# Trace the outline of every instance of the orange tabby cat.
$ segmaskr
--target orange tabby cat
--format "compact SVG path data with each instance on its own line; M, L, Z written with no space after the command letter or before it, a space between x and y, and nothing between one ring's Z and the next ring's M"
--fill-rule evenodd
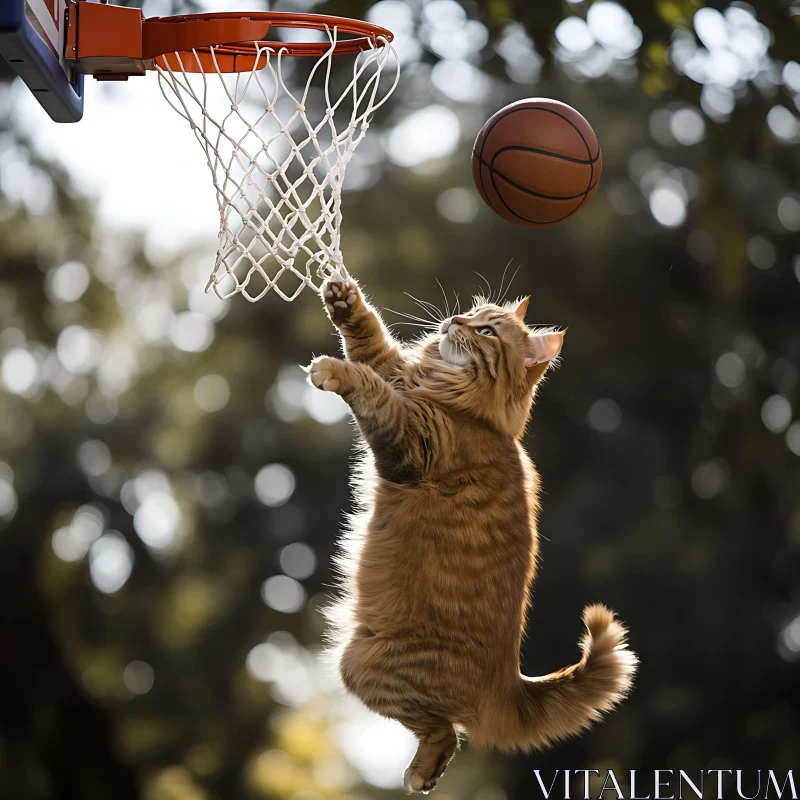
M341 395L351 408L367 446L357 482L358 512L341 544L342 598L328 611L334 623L333 641L344 686L375 712L399 721L416 735L420 745L403 778L406 791L429 792L435 785L458 746L458 732L465 732L473 745L511 750L540 747L580 732L621 701L631 686L637 658L626 646L626 630L602 604L585 607L581 661L541 678L520 675L520 650L537 556L538 476L520 441L530 413L536 386L561 350L563 332L530 329L523 323L528 300L504 307L484 302L441 323L440 331L407 348L394 341L349 274L339 270L321 288L327 311L340 331L347 360L317 357L309 367L309 380L315 387Z

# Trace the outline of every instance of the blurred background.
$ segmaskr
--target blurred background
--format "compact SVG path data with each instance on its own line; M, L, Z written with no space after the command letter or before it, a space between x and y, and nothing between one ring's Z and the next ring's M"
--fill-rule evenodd
M530 321L569 326L562 364L541 391L527 445L543 475L542 559L523 657L526 674L542 674L576 660L582 605L601 600L621 613L642 662L634 693L625 707L578 740L526 757L477 756L464 748L435 792L441 800L516 800L539 796L532 769L797 768L800 732L800 7L795 0L749 3L486 0L280 0L270 8L363 17L394 30L403 78L349 167L344 198L343 251L347 265L381 308L416 313L404 291L440 304L439 279L451 298L481 291L477 270L498 290L504 270L518 271L509 294L532 294ZM291 306L271 294L256 305L202 294L214 258L218 213L205 159L186 125L164 102L153 75L118 84L87 81L86 116L80 124L57 126L3 66L0 94L0 793L3 800L387 800L401 797L400 775L414 748L411 735L350 701L318 658L335 538L349 502L348 467L355 431L343 402L307 387L299 365L339 347L317 298L308 289ZM508 102L531 96L555 97L577 107L596 129L605 159L599 193L577 217L551 230L511 226L482 205L470 179L470 146L486 118ZM147 16L231 8L268 9L264 0L209 5L147 1Z

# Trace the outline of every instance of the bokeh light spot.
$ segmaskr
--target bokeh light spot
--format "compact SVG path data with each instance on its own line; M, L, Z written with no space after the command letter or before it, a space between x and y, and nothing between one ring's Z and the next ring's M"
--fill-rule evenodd
M141 540L149 547L157 551L163 551L172 547L176 540L181 520L181 512L174 498L166 492L152 492L147 494L134 513L133 522L134 529Z
M445 219L456 224L465 224L474 220L478 213L479 209L478 199L475 192L461 187L454 187L444 191L436 200L436 211Z
M335 424L349 417L350 413L349 407L342 397L332 392L322 392L314 390L306 384L301 394L303 407L307 414L316 421L322 424Z
M170 333L174 346L185 352L201 352L207 349L213 341L214 335L213 323L206 315L193 312L186 312L176 315L172 321Z
M684 145L688 146L697 144L702 141L705 135L705 123L701 114L694 108L686 107L676 111L671 115L670 124L670 131L675 140Z
M402 167L415 167L429 160L442 158L452 153L457 147L460 137L460 123L454 112L445 106L432 105L412 113L404 119L389 133L386 144L388 155L392 162Z
M792 232L796 232L800 231L800 196L793 194L786 194L780 199L777 209L778 218L783 227Z
M699 499L712 499L720 494L727 481L729 472L728 463L718 457L700 464L694 469L691 479L692 488Z
M723 385L729 388L735 388L739 386L743 383L746 373L746 367L744 362L735 352L726 352L719 357L716 363L715 370L717 377Z
M635 24L629 11L621 5L611 0L600 0L591 5L587 13L587 19L588 27L595 40L617 57L629 57L636 53L642 42L642 32Z
M260 681L267 682L275 680L279 653L277 648L272 644L268 643L262 643L252 648L248 654L246 660L246 667L251 676Z
M754 236L748 241L747 248L747 253L748 257L755 267L761 270L767 270L773 267L776 261L777 253L775 246L769 240L762 236Z
M110 594L118 592L125 584L130 576L133 568L133 552L125 539L119 532L109 531L94 542L89 551L89 572L92 583L101 593Z
M57 557L66 562L76 562L85 557L93 543L101 536L105 523L105 516L102 510L96 506L88 504L77 509L70 524L55 531L51 540L52 549Z
M579 17L574 16L566 18L559 23L555 30L555 37L559 44L567 50L573 53L583 53L594 45L594 39L586 22Z
M673 228L680 227L686 219L687 213L687 204L685 192L681 186L675 182L671 181L654 189L649 198L650 209L654 219L664 227Z
M306 601L306 592L302 585L296 580L285 575L277 575L269 578L263 583L261 591L262 598L267 606L277 611L288 614L296 613L302 609Z
M492 80L481 70L467 61L462 59L453 60L449 59L437 62L431 70L431 83L441 92L452 100L462 103L475 103L488 99L492 91Z
M619 427L622 421L622 412L618 404L613 400L609 398L600 398L593 403L588 411L587 418L588 424L597 431L603 433L612 433Z
M789 450L795 455L800 456L800 421L796 421L790 425L786 432L786 443Z
M216 374L211 374L201 377L196 383L194 389L194 400L202 410L211 413L219 411L226 406L230 398L230 387L228 382L223 376Z
M4 385L9 392L19 395L26 395L36 389L39 383L39 367L35 358L30 352L22 348L12 348L4 356L0 373Z
M70 325L63 329L58 337L56 345L56 353L60 361L66 369L75 374L86 374L92 371L99 363L103 355L103 340L99 333L87 329L78 325Z
M257 497L265 505L271 507L278 507L287 502L294 492L296 484L295 475L286 465L276 463L263 466L257 474L254 481L254 486Z
M766 428L774 433L780 433L786 430L791 422L792 416L792 411L791 406L788 400L779 394L775 394L767 398L762 405L761 412L762 421Z
M47 273L46 290L50 301L58 303L67 303L74 302L81 298L88 288L90 281L90 274L88 268L82 263L78 261L70 261L52 269Z
M767 124L770 131L777 139L784 143L796 143L800 137L800 122L789 109L781 105L777 105L772 107L767 115Z
M0 474L0 520L7 522L13 518L18 508L18 499L12 483L12 479L4 474Z
M317 558L312 548L305 544L300 542L295 542L284 547L281 551L279 559L281 568L285 574L292 578L299 580L303 580L308 578L315 572L317 564Z
M111 467L112 461L111 453L107 445L102 440L92 439L81 443L77 449L76 458L78 466L85 475L94 477L102 475Z
M148 693L153 687L155 678L154 672L151 666L145 662L141 661L131 661L125 668L123 672L123 681L126 688L134 695L143 695Z
M800 656L800 616L797 616L784 628L782 636L782 642L788 652L793 660Z

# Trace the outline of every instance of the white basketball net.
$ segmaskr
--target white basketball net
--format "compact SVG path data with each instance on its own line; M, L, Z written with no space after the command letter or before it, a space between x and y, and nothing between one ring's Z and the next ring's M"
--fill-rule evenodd
M329 30L330 48L315 62L300 98L289 89L283 77L304 57L284 58L280 43L253 42L258 56L251 72L221 73L213 47L210 51L217 73L187 73L179 53L170 58L166 67L157 66L161 90L168 103L189 122L206 155L215 188L220 215L219 246L208 286L223 300L239 293L253 303L272 290L286 300L293 300L307 285L316 287L325 274L343 264L340 247L341 193L347 165L368 130L372 113L386 101L399 81L399 63L391 45L381 37L377 48L354 56L352 78L336 100L331 97L331 70L337 42L337 29ZM393 83L379 95L380 76L391 57L395 64ZM312 123L309 118L309 95L315 93L322 119ZM325 75L321 90L313 85L321 72Z

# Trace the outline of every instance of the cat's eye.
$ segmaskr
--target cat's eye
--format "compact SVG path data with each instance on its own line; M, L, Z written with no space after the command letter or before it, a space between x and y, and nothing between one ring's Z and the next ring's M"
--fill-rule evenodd
M496 336L495 332L492 328L488 327L484 327L479 330L480 335L491 336Z

